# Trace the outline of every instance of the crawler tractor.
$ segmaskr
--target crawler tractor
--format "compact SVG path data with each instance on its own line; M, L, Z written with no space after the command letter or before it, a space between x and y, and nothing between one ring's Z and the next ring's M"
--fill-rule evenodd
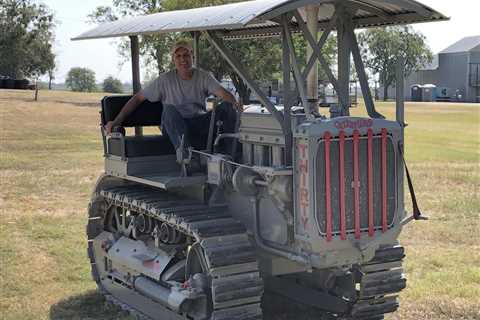
M135 128L135 135L128 135L119 127L111 135L102 130L106 171L98 180L89 206L88 249L93 278L106 298L142 319L209 319L213 320L290 319L289 308L296 308L316 319L381 319L398 308L397 294L407 285L401 264L406 252L397 240L403 226L409 221L422 218L415 201L413 215L406 214L404 204L404 136L402 66L398 67L396 119L388 120L375 110L354 28L445 20L443 15L413 0L257 0L210 7L160 13L108 23L78 36L76 40L129 35L131 40L134 91L140 90L138 36L151 33L192 32L197 63L199 39L202 33L257 96L261 104L244 108L236 134L223 134L212 116L209 137L199 137L192 154L199 164L196 171L188 174L177 164L174 150L167 137L160 135L144 135L141 127L161 125L162 104L145 101L122 125ZM280 37L283 49L282 105L273 105L223 41L254 37ZM321 116L311 96L311 81L306 79L318 59L338 95L338 104L330 107L330 117ZM349 111L350 56L358 74L368 117L351 117ZM101 121L103 126L116 116L129 96L109 96L102 100ZM325 61L321 49L332 30L336 30L338 46L337 77ZM302 34L311 49L311 57L302 71L297 60L291 33ZM222 142L235 145L236 152L226 153L219 147ZM324 31L317 42L315 27ZM414 193L407 171L409 190Z

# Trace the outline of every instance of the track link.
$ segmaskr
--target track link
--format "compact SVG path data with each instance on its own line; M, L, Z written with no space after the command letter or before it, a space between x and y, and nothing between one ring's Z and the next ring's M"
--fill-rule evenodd
M96 236L103 231L103 224L108 206L113 205L146 215L169 225L195 239L202 249L208 268L208 276L211 280L211 292L213 308L210 320L247 320L262 319L262 315L260 303L263 292L263 282L260 276L254 248L248 238L245 227L228 214L226 206L208 206L197 201L185 200L168 192L138 185L131 185L103 189L94 195L89 207L90 216L87 231L89 242L89 255L92 266L92 275L100 290L108 300L141 319L151 319L140 311L119 300L105 289L100 281L91 243Z
M383 319L383 314L393 312L397 310L399 306L396 294L406 287L406 279L403 273L402 264L402 260L405 256L403 247L398 245L393 246L386 246L382 247L377 250L374 258L368 263L361 266L359 270L362 274L358 299L352 308L350 319L361 320L372 320Z

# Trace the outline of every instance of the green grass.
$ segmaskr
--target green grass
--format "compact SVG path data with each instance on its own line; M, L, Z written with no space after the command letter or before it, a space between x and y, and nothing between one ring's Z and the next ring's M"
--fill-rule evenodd
M131 319L126 315L106 304L90 278L90 270L86 253L85 225L87 205L93 185L103 169L102 147L98 127L98 108L102 94L87 94L40 91L40 101L32 102L33 92L0 90L0 319ZM406 267L408 288L401 293L401 309L386 319L404 320L423 319L440 320L455 319L480 319L480 104L458 104L406 103L406 158L412 173L421 208L430 217L430 221L413 222L405 227L400 240L407 250ZM393 103L378 103L379 110L391 119L395 112ZM360 105L353 113L359 115L365 114Z

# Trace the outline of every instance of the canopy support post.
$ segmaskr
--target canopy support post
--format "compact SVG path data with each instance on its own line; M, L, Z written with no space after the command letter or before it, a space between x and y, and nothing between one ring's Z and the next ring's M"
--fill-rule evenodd
M332 30L335 25L336 17L335 13L332 17L330 22L324 30L317 44L317 46L321 51L326 41ZM313 66L316 65L317 58L316 54L312 54L312 55L308 61L302 75L305 77L310 71Z
M403 57L399 57L397 62L396 71L396 120L402 128L402 132L405 126L404 117L404 93L405 61Z
M376 111L374 103L368 82L368 79L362 59L359 48L357 39L354 30L352 21L348 19L345 24L348 35L350 39L352 53L355 65L356 70L359 80L368 115L372 118L379 118L384 119L385 117L381 114Z
M307 98L310 110L313 110L314 113L318 113L318 70L317 59L314 59L315 62L312 67L314 67L307 74L306 78L307 88ZM307 19L307 27L310 32L313 36L316 42L318 39L318 21L319 5L310 5L305 7ZM306 62L308 62L313 55L314 57L313 49L309 46L307 46L307 58Z
M285 41L287 45L293 70L295 80L297 89L300 95L307 119L313 119L314 117L308 103L305 87L305 79L302 75L299 68L295 53L294 45L291 36L291 31L288 24L289 20L286 15L282 15L281 20L283 28L283 33L285 36Z
M252 91L254 93L258 96L259 100L276 119L279 123L285 135L284 118L281 112L279 112L273 104L261 90L259 87L241 65L233 56L229 50L225 46L222 40L221 40L211 31L206 31L207 38L210 43L214 46L234 70L242 79Z
M404 95L405 61L403 56L398 58L396 69L396 120L399 124L401 129L401 142L398 147L402 155L404 154L404 129L406 125L404 115ZM403 159L397 161L398 171L397 169L398 178L403 187L404 179L405 165ZM404 204L404 188L398 188L398 199L399 203Z
M292 154L293 138L291 128L291 108L293 104L293 98L291 90L291 76L290 53L288 47L286 34L283 29L281 34L282 38L282 59L283 81L283 93L284 115L285 144L285 164L288 166L292 165Z
M331 109L331 117L342 116L348 116L349 114L350 99L349 95L350 73L350 55L351 51L350 47L350 43L345 24L345 21L352 18L342 5L336 7L337 17L337 35L338 65L338 78L339 90L337 93L339 97L339 107Z
M341 89L336 78L331 70L329 65L323 56L321 49L317 44L311 33L309 31L298 10L294 11L294 15L301 30L306 40L312 48L316 58L318 59L331 84L332 84L338 94L341 90ZM337 21L332 18L337 17L335 12L331 19L329 26L330 30L331 30ZM343 95L339 95L339 100L343 99ZM325 36L324 42L328 36L328 32ZM322 35L321 42L324 36Z
M132 73L132 78L133 94L138 93L141 89L140 75L139 50L139 41L138 36L130 36L131 50ZM143 136L143 127L135 127L135 136Z
M199 44L200 32L196 31L194 31L193 33L192 31L193 43L193 63L196 68L199 68L200 64L200 51Z

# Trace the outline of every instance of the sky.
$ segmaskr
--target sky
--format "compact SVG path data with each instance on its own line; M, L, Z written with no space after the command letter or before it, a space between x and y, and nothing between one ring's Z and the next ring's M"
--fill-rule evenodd
M117 46L114 39L100 39L94 40L72 41L70 39L96 26L88 23L87 15L93 12L97 6L104 6L111 5L112 0L84 0L80 1L66 0L39 0L53 10L57 21L55 51L57 59L56 83L63 82L71 67L86 67L95 71L97 82L103 81L106 77L111 76L119 79L123 82L131 82L131 70L129 62L123 63L117 51ZM433 52L437 53L462 38L467 36L480 35L480 0L419 0L423 3L451 18L451 20L446 22L424 23L414 25L414 29L423 33L427 38L427 42Z

